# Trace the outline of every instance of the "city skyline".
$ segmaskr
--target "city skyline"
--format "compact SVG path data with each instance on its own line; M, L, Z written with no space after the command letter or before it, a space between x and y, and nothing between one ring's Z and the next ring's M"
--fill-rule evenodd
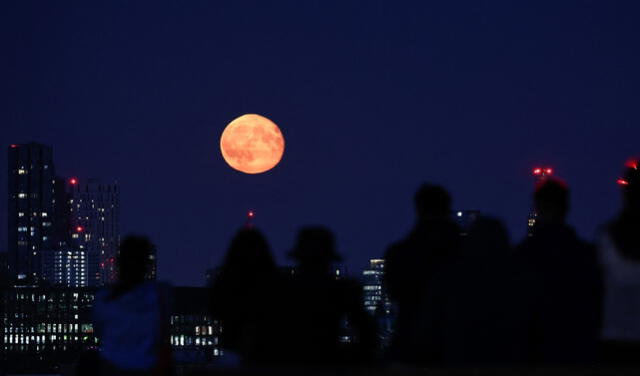
M205 269L219 264L235 231L244 225L247 211L255 210L255 226L264 231L280 263L285 264L299 226L320 223L335 231L338 248L350 270L362 270L370 258L381 257L387 245L403 237L414 224L412 196L422 182L440 183L452 192L454 208L496 216L507 223L514 243L524 239L531 205L531 167L550 165L572 190L572 209L569 220L588 241L620 208L619 188L616 182L627 158L636 154L640 128L636 107L640 53L633 47L640 31L634 17L639 5L615 3L545 4L540 3L440 4L375 2L267 3L257 2L173 5L140 2L123 9L112 4L37 4L37 13L30 2L3 4L2 23L7 31L0 36L11 58L0 62L0 74L6 84L0 94L0 145L37 141L52 146L58 175L117 181L121 189L121 233L146 233L158 246L158 277L180 285L202 286ZM280 126L288 146L279 165L265 174L247 177L226 166L217 144L226 124L246 112L263 114ZM7 244L7 218L0 218L0 244ZM0 195L7 197L7 174L0 174ZM0 165L7 166L5 153L0 154ZM3 199L0 211L7 213L7 202Z

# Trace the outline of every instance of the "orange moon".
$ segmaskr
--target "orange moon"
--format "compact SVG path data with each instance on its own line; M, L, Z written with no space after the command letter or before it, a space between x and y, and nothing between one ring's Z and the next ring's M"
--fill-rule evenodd
M249 174L257 174L265 172L276 166L280 161L284 152L285 143L283 135L277 125L265 117L255 114L245 114L235 119L227 125L222 134L220 141L220 147L224 160L234 169Z

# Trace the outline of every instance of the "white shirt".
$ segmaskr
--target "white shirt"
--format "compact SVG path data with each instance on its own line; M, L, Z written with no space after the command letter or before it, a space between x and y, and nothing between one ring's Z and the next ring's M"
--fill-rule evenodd
M137 370L147 370L152 368L157 362L160 337L161 314L158 288L155 283L145 282L125 294L112 299L108 298L111 292L107 289L97 292L94 309L94 320L101 343L101 353L104 358L119 368Z
M640 263L626 258L619 252L609 234L605 233L599 241L599 257L603 269L604 289L603 323L602 336L603 340L610 340L640 342Z

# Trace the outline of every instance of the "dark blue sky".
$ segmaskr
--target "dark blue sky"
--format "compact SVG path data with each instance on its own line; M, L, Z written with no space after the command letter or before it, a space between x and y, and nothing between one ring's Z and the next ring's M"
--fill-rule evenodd
M571 221L585 238L592 239L597 226L615 213L620 203L615 181L627 156L640 153L640 74L638 7L632 1L488 1L230 1L171 2L3 2L0 6L0 142L5 145L33 140L53 145L57 170L61 175L117 180L122 188L122 232L148 233L159 246L159 276L177 284L202 285L205 267L217 263L249 208L257 210L257 225L264 230L280 260L293 243L295 231L302 224L321 223L335 230L340 247L351 270L361 270L368 258L381 256L386 244L403 236L413 223L412 194L422 181L440 182L452 190L455 208L478 209L506 220L515 241L524 235L532 185L530 170L536 164L551 165L574 188ZM282 163L266 174L251 176L232 171L222 160L217 143L225 124L243 113L259 113L279 124L288 145ZM6 197L6 171L0 174L0 194ZM0 244L6 244L6 217L2 216ZM2 152L0 164L6 167L6 152ZM6 200L1 200L0 210L6 213Z

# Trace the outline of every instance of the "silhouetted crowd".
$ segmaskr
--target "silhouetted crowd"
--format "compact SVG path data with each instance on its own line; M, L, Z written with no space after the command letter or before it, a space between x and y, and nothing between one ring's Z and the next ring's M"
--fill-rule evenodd
M572 366L640 363L640 173L637 162L630 162L621 181L623 208L617 217L603 226L595 245L582 240L566 222L571 192L564 183L549 176L538 183L533 196L536 218L532 233L512 248L507 230L498 219L480 217L464 235L451 218L451 196L442 186L424 184L415 195L416 224L405 238L389 246L385 254L385 287L398 312L390 347L380 347L373 317L364 311L361 285L355 281L337 274L333 266L340 260L332 233L322 226L304 227L299 231L294 249L288 255L297 262L294 268L279 268L261 231L245 227L234 236L211 291L211 314L222 322L221 345L227 354L236 354L241 365L328 367L384 363L418 366L470 366L521 365ZM103 339L102 358L112 369L146 371L157 369L166 357L163 318L165 310L162 289L150 282L143 282L144 257L132 255L149 248L149 242L127 239L120 252L120 283L99 296L96 303L97 327ZM145 338L128 348L117 341L119 335L135 329Z

